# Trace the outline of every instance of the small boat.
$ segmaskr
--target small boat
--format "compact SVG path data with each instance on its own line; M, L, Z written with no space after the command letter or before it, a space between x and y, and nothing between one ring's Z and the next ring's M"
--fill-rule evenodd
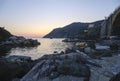
M83 48L88 45L84 42L79 42L81 43L76 43L76 46L80 48Z

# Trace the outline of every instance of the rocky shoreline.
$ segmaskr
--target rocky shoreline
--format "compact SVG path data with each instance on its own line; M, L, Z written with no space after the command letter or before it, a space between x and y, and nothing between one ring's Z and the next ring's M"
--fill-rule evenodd
M41 42L36 41L38 40L28 39L24 38L26 37L13 35L3 27L0 27L0 47L4 47L2 46L6 47L4 46L9 47L33 47L41 44L39 43Z
M86 57L86 54L82 52L78 53L70 53L66 55L48 55L41 57L42 61L35 65L32 69L32 70L27 73L20 81L110 81L110 79L114 76L119 73L120 69L120 63L119 65L120 60L120 56L118 55L117 55L110 57L103 57L100 59L93 59L84 57L84 54ZM112 81L114 81L113 79Z
M115 44L114 44L110 46L102 46L101 45L102 49L95 46L93 41L89 41L85 47L79 48L74 45L73 44L73 48L69 48L59 53L57 51L53 52L56 54L45 55L36 60L32 60L31 57L25 56L16 56L0 57L0 81L119 81L120 71L120 63L119 65L120 59L120 52L117 45ZM23 38L25 37L11 35L7 35L7 37L3 39L1 39L0 46L0 55L5 55L11 48L20 47L32 47L40 45L40 44L37 40L29 39ZM1 28L2 31L5 31L4 28Z
M11 58L0 58L0 81L11 81L15 78L21 78L33 67L32 60L29 59L29 60L20 61L21 57L22 56L16 56L20 58L12 57L14 58L9 57Z
M10 37L6 39L6 40L1 42L0 46L5 46L18 47L33 47L41 44L36 40L31 39L27 39L21 36L10 36Z
M45 55L40 58L35 60L31 60L31 57L25 56L15 56L5 57L0 59L0 80L3 81L119 81L119 77L115 78L117 77L115 75L119 76L120 68L120 63L119 65L120 59L119 50L117 54L113 53L111 57L104 57L96 58L92 58L84 52L81 52L77 50L71 50L71 52L66 54L57 54Z

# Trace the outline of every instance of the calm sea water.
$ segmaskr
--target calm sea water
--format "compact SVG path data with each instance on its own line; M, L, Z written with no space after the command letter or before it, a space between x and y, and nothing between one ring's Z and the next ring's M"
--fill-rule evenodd
M29 47L23 48L15 48L11 49L11 51L7 54L10 55L23 55L32 57L32 59L36 59L41 57L42 56L46 54L53 54L54 51L57 51L59 54L62 50L63 51L67 48L71 47L73 45L70 43L66 43L61 41L64 39L51 39L39 38L35 38L42 44L37 47L31 47L27 48ZM33 39L35 39L34 37Z

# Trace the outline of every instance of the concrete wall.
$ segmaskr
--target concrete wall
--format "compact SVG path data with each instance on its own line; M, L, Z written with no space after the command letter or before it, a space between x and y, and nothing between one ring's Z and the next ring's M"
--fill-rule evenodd
M119 15L120 15L120 7L119 7L107 18L106 18L102 25L101 32L101 36L99 37L104 38L109 38L111 35L112 30L114 26L115 25L113 25L115 21L118 16ZM120 17L120 16L119 16L119 17Z

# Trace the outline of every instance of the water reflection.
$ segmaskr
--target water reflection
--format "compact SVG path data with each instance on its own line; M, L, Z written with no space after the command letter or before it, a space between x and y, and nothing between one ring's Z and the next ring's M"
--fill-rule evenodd
M62 42L62 39L49 39L39 38L37 39L40 43L41 41L41 45L40 45L37 47L22 48L12 48L10 52L7 54L12 55L21 55L30 56L33 58L31 59L36 59L46 54L53 54L54 51L58 51L59 54L60 52L65 50L67 48L72 46L72 44L70 43L66 43Z

